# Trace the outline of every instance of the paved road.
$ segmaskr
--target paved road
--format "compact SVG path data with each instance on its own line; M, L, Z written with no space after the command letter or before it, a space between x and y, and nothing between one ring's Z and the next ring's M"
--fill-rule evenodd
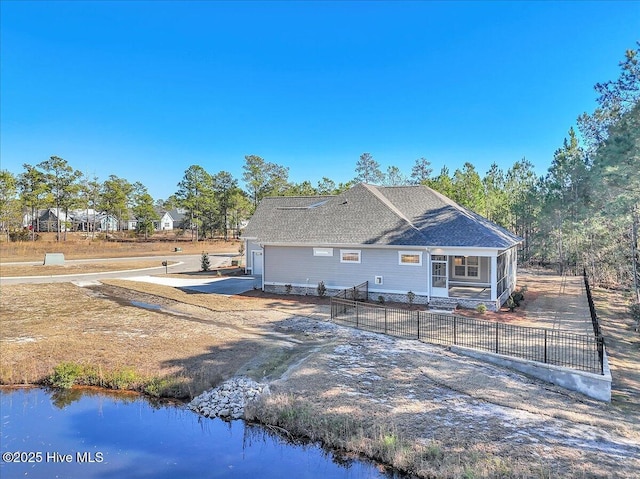
M239 294L252 289L261 287L261 276L223 277L181 278L144 275L146 276L130 277L131 280L169 286L188 291L203 293L213 293L227 295Z
M169 273L191 272L200 270L201 255L181 255L154 256L127 258L98 259L88 260L66 260L65 263L70 264L88 262L111 261L116 261L120 262L129 261L152 260L157 259L159 267L143 271L123 271L100 273L22 277L0 277L0 285L16 284L23 283L43 283L62 282L85 281L97 281L101 279L112 278L129 278L148 274L152 274L156 275L165 272L165 267L160 264L164 261L175 262L180 263L167 268ZM237 255L229 253L209 254L211 267L214 268L230 264L232 258ZM41 264L41 262L29 262L23 264Z

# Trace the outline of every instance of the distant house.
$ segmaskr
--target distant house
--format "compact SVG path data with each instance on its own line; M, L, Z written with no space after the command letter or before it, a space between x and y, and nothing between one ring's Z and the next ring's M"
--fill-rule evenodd
M137 229L138 222L137 218L131 216L125 223L126 223L125 229L127 230L134 231Z
M171 223L171 227L166 229L190 229L189 219L186 214L186 209L178 208L167 211L168 219L167 224Z
M167 211L158 211L158 215L160 219L154 222L154 227L156 231L170 231L174 229L174 221L172 215Z
M58 232L58 219L60 222L60 231L70 231L71 226L63 209L50 208L37 210L35 218L33 218L31 212L26 212L23 216L23 227L32 228L36 231L41 232Z
M336 196L298 197L270 197L262 200L244 231L247 272L262 276L262 286L265 291L284 292L290 284L293 292L315 294L317 284L322 281L330 293L368 281L370 299L406 301L408 291L415 293L415 302L445 308L454 307L458 304L470 307L483 303L491 310L499 309L516 286L517 247L522 239L425 186L381 187L365 184L359 184Z
M23 215L23 227L32 227L39 232L57 232L58 216L60 219L60 231L81 231L85 232L94 231L117 231L118 220L114 216L104 213L98 212L93 209L81 209L69 210L67 215L63 210L56 211L56 208L37 210L36 218L33 222L29 211Z

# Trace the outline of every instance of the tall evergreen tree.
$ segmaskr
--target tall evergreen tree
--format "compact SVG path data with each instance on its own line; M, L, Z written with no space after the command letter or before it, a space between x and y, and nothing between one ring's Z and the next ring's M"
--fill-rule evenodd
M222 171L212 176L212 190L217 203L220 216L220 223L223 233L224 240L228 241L229 215L230 210L232 207L233 194L237 186L237 180L235 180L231 174L225 171Z
M384 177L379 164L372 156L370 153L365 152L360 157L356 164L355 172L356 172L355 182L361 182L371 184L379 184L383 181Z
M137 182L132 185L133 193L133 200L132 211L137 221L136 226L136 230L138 234L142 234L146 240L155 230L154 223L160 219L158 214L155 209L154 205L154 201L147 189L142 183Z
M199 237L199 232L202 225L203 217L205 211L206 201L208 197L212 196L211 175L206 172L204 168L198 165L192 165L186 170L183 178L178 184L178 189L175 195L181 207L186 209L189 213L189 224L192 234L192 241L198 241Z
M397 166L389 166L383 180L383 186L403 186L409 184L409 181L405 175L401 171Z
M129 219L128 209L131 202L131 196L133 192L133 185L127 180L111 174L102 184L100 194L100 209L105 213L117 219L117 230L120 231L124 221ZM107 218L107 234L109 231L109 222Z
M66 224L64 230L64 238L61 234L62 230L61 212L65 212L65 221L68 221L68 214L69 210L77 200L79 189L78 179L82 176L81 172L73 169L66 160L56 156L53 156L38 165L45 173L44 177L49 191L53 197L57 220L57 240L66 239L66 231L70 225Z
M9 242L11 230L20 224L20 212L19 203L17 199L17 179L12 173L7 170L0 170L0 231L4 231Z
M36 167L29 164L23 164L24 172L18 175L18 179L17 184L21 202L25 207L29 209L31 218L31 223L30 228L32 241L35 241L35 234L39 229L39 209L47 203L48 192L44 173Z
M426 158L422 157L415 160L415 164L412 168L411 177L411 183L416 185L421 184L427 184L433 171L431 164Z

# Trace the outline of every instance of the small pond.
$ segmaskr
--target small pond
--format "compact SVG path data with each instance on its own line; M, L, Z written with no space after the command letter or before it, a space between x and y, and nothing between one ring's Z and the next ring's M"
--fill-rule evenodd
M137 395L113 394L91 390L49 391L42 389L1 389L0 390L1 438L0 478L129 478L262 478L337 478L364 479L401 477L363 461L341 459L315 445L293 445L262 427L239 421L228 422L200 417L182 405L151 402Z

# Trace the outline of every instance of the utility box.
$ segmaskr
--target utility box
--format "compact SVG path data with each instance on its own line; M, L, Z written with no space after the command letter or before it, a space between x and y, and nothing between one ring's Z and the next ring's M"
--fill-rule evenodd
M63 253L45 253L44 262L43 264L46 266L55 265L64 265L65 261Z

